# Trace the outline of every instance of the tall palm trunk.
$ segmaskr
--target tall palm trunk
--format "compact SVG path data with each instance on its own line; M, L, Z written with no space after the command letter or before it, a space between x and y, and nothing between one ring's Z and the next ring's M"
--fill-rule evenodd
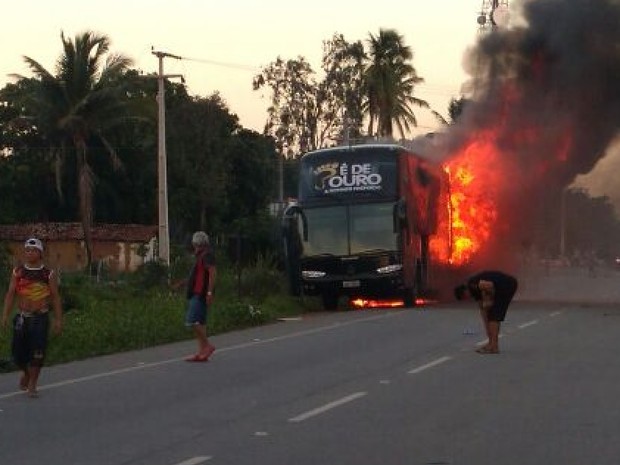
M75 143L78 151L77 155L78 163L78 182L80 213L80 219L83 231L86 253L87 266L86 267L88 273L90 274L92 262L92 233L91 229L93 216L92 211L93 197L93 178L92 171L87 159L87 147L83 138L76 138Z

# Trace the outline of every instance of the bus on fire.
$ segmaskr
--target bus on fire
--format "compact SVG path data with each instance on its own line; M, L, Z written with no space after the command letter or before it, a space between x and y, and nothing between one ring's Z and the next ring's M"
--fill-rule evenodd
M443 180L441 168L399 145L374 144L337 147L310 152L301 157L297 203L287 208L283 217L284 245L290 290L295 295L303 294L321 296L325 309L337 309L340 296L375 298L402 298L406 306L413 306L417 298L429 290L429 242L438 225L438 207Z

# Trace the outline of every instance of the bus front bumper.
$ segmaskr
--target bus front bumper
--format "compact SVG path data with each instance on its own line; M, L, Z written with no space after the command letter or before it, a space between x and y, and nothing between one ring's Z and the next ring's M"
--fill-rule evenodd
M348 276L334 276L319 278L308 278L302 279L302 287L304 294L314 296L314 295L333 294L353 296L390 296L402 291L404 287L402 273L393 273L382 275Z

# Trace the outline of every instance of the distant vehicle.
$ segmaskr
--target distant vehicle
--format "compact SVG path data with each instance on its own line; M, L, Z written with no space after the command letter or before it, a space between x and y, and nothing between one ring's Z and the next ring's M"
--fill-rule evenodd
M415 306L416 299L429 289L429 239L436 232L441 185L444 173L439 166L398 145L375 144L338 147L313 151L301 157L297 204L286 209L283 219L283 237L289 283L292 294L320 295L325 309L336 309L340 295L384 298L396 297L404 299L405 306Z

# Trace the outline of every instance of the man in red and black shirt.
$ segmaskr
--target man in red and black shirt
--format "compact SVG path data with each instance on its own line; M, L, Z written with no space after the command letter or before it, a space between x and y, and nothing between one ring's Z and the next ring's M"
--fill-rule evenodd
M197 353L185 360L198 362L207 361L216 348L208 342L206 323L207 319L207 313L211 306L216 275L215 258L209 243L208 235L202 231L197 231L192 238L192 244L196 259L188 280L187 289L188 304L185 323L187 327L192 327L199 345Z
M42 257L44 248L42 241L36 238L29 238L24 245L24 264L14 269L5 298L1 321L3 329L7 327L16 302L18 311L13 318L13 327L12 350L13 360L22 372L19 385L22 390L26 391L30 397L38 397L37 385L40 373L43 366L48 342L49 315L50 309L54 315L52 326L54 333L61 334L63 317L59 292L59 283L55 272L44 266Z

